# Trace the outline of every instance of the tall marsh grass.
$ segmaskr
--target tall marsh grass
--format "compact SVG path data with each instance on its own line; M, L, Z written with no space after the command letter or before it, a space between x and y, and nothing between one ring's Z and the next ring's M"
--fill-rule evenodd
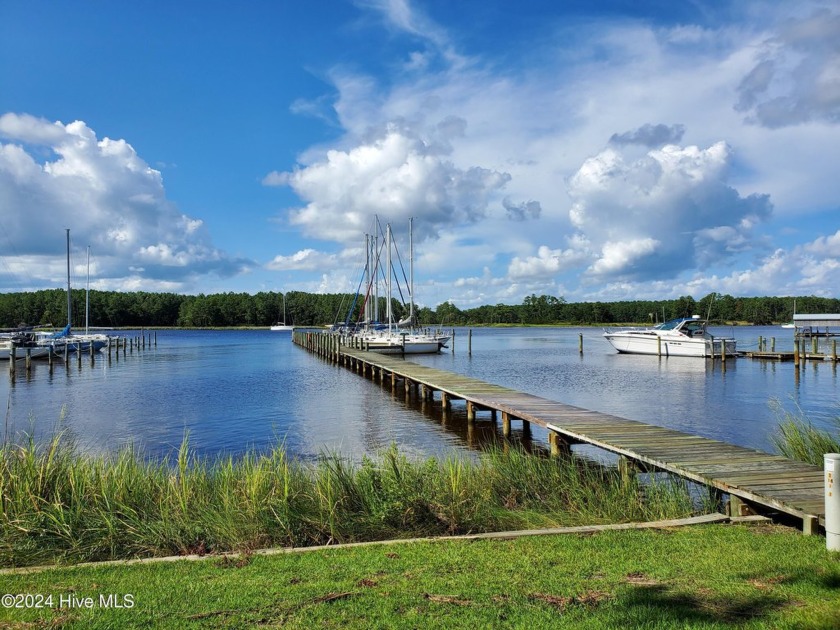
M778 451L783 455L790 458L809 463L822 467L824 463L823 455L827 453L840 453L840 416L834 419L836 429L834 433L814 427L810 420L800 411L796 414L783 410L777 401L774 406L779 419L778 430L771 438Z
M131 446L111 455L83 455L64 434L58 434L42 446L32 440L0 446L0 566L13 566L253 549L271 546L295 546L555 526L658 519L697 513L685 484L670 478L647 484L576 458L556 459L534 456L516 447L493 449L473 461L453 456L441 459L411 460L393 447L356 465L334 453L324 455L315 465L292 460L281 445L267 453L209 459L193 454L186 438L174 458L149 460Z

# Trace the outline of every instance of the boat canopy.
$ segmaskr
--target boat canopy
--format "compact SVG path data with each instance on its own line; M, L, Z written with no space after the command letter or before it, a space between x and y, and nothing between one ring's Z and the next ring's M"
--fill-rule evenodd
M49 339L55 339L62 338L66 337L70 335L71 325L69 324L64 327L64 329L58 332L52 334L47 337Z
M793 318L794 324L798 327L808 326L825 327L836 327L840 326L840 314L795 314Z

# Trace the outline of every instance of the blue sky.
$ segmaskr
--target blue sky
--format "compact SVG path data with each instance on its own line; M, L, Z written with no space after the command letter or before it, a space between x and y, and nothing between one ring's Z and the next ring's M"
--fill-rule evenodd
M523 2L384 0L289 2L84 2L4 0L0 7L0 291L16 291L64 286L64 228L72 229L74 282L84 283L86 246L90 245L92 288L203 293L264 290L353 291L360 277L365 235L376 216L391 224L404 253L409 217L415 217L416 300L432 307L448 299L463 309L481 304L518 303L531 293L561 296L570 301L672 298L683 295L840 295L840 13L837 2Z

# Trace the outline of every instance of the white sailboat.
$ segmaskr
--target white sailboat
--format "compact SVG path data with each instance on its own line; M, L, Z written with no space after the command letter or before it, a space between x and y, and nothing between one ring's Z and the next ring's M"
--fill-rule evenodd
M287 319L286 310L286 305L285 294L282 294L283 310L283 320L272 325L269 330L282 332L287 331L293 331L294 326L286 323Z
M443 349L450 340L450 336L441 332L423 332L414 328L415 322L413 254L413 219L409 219L409 262L410 266L409 279L409 317L399 323L395 322L392 307L392 265L391 261L392 235L390 223L386 225L386 307L387 327L379 329L368 326L354 332L354 337L360 340L364 347L372 351L385 354L423 354L436 353ZM366 316L365 321L369 322L370 318ZM372 288L369 283L368 292ZM374 298L374 306L378 302Z
M86 318L84 334L73 334L72 329L72 304L70 278L70 230L66 228L67 270L67 324L63 330L52 334L41 335L38 339L38 346L46 347L54 354L61 356L74 352L84 352L99 351L107 345L109 336L102 334L90 334L89 329L89 247L88 251L88 278L86 290Z

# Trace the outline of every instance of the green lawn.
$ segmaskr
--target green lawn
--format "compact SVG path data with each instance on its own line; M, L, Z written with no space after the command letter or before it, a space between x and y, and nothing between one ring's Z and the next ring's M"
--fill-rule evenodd
M52 607L36 609L0 608L0 628L60 627L81 628L161 627L166 628L327 627L362 628L668 628L836 628L840 622L840 554L826 552L824 537L806 537L791 529L765 524L742 524L531 537L508 540L413 542L263 556L111 566L68 567L27 574L0 575L3 593L52 596ZM68 603L71 595L76 603L90 597L91 609ZM106 607L108 597L129 607Z

